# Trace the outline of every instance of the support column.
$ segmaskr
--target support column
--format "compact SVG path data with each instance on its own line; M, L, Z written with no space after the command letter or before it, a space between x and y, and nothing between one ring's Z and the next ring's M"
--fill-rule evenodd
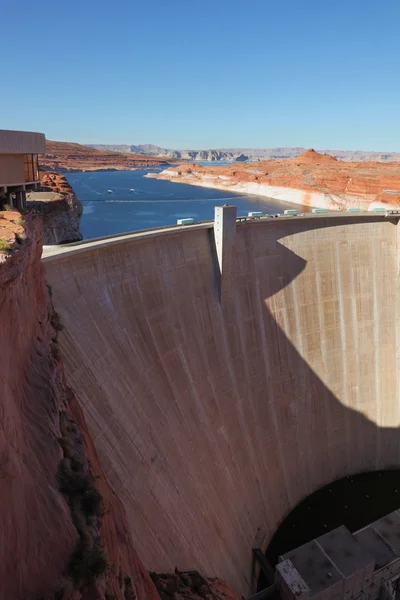
M219 299L222 301L229 291L231 284L232 254L236 233L236 206L225 205L215 207L214 232L214 236L217 260L217 275Z
M19 211L23 211L26 207L26 192L24 191L18 191L14 193L16 197L15 206Z

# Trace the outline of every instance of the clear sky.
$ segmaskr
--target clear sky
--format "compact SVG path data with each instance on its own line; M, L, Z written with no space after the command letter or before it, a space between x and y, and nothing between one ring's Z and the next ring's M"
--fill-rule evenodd
M152 143L171 148L310 146L320 149L352 149L400 151L400 0L45 0L3 0L1 9L0 108L0 128L35 130L45 132L48 139L94 143Z

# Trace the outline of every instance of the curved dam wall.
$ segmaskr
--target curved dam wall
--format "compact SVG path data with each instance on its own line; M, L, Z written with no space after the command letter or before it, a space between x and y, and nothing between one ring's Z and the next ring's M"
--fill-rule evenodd
M395 222L377 216L334 218L298 218L238 224L229 271L224 277L223 298L219 298L213 229L203 228L140 236L121 243L92 247L46 259L46 276L53 289L53 301L65 328L59 337L68 381L80 400L105 473L125 507L135 545L147 568L157 571L198 568L204 575L223 577L245 595L250 589L251 547L266 547L281 520L307 495L335 479L361 471L400 465L400 407L398 389L398 228Z

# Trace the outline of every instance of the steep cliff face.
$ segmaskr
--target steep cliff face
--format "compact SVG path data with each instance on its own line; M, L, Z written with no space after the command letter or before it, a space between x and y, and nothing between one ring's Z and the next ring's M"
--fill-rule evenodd
M0 366L2 395L0 419L0 500L2 508L0 512L0 526L2 533L0 540L0 597L9 599L28 598L50 593L59 588L59 579L69 556L73 551L76 539L76 533L67 503L58 489L56 475L62 452L59 442L59 410L65 401L63 389L59 388L60 378L53 339L55 335L51 322L47 292L40 266L40 237L37 225L27 225L28 236L21 250L7 257L0 267L0 332Z
M66 172L71 171L128 170L166 165L174 161L170 159L128 152L108 151L94 149L93 147L84 146L80 144L67 142L61 142L46 140L46 153L41 159L41 165L46 168Z
M28 205L41 215L43 226L43 243L47 245L53 245L82 240L82 235L79 228L81 215L83 210L80 202L73 190L64 176L54 172L43 172L41 174L42 191L29 193L27 197Z
M53 309L41 266L41 220L27 216L25 220L26 238L19 247L4 254L0 269L0 365L1 387L0 428L0 557L0 597L9 600L52 598L75 600L86 598L106 598L156 600L158 595L150 578L133 550L122 507L105 480L87 432L85 422L77 402L65 383L57 345L57 331L61 326Z

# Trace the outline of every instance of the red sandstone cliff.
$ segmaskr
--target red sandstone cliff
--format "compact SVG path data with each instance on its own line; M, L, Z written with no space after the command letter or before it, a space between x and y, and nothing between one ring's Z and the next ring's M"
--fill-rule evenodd
M37 214L41 215L43 227L43 243L48 245L66 243L82 240L82 235L80 232L80 220L83 210L81 203L75 194L65 177L55 172L40 171L41 183L41 190L33 192L27 194L27 201L28 207L34 209Z
M85 171L108 170L127 170L150 167L161 166L178 162L173 159L130 153L115 152L95 149L75 143L65 142L61 142L46 140L46 155L40 159L41 166L51 170L64 171Z
M40 219L28 213L22 222L18 213L0 213L0 233L7 242L0 250L0 491L0 599L10 600L161 600L157 589L133 548L122 504L111 489L102 471L77 398L66 385L56 336L62 325L52 306L50 289L46 285L40 260L42 247ZM208 582L199 576L193 579L193 585L175 585L174 598L238 600L238 596L222 581ZM161 584L162 597L169 596L168 588Z
M154 600L159 597L153 583L134 552L125 524L125 517L121 504L110 489L102 473L79 406L71 391L66 387L57 344L58 319L52 308L40 261L41 251L40 219L25 218L26 239L15 249L2 251L3 261L0 265L0 363L1 385L0 440L0 557L0 597L9 600L21 600L53 597L78 600L82 598L134 598Z
M383 205L400 205L400 163L357 162L344 162L331 156L320 154L310 149L294 158L283 160L271 160L254 163L246 163L218 166L183 165L168 169L159 174L151 174L147 176L162 179L170 179L177 182L268 196L303 204L339 210L351 205L367 208L376 203Z

